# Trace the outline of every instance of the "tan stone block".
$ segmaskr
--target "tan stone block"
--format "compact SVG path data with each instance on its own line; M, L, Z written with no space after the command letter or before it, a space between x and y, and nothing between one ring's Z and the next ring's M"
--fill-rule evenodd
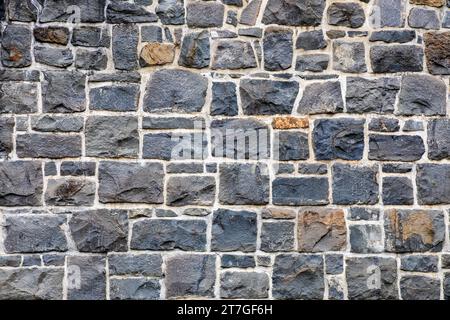
M273 120L272 125L274 129L300 129L309 128L309 122L308 118L301 118L289 116L284 116L286 117L275 117Z
M436 7L440 7L444 5L445 4L445 0L410 0L410 2L411 4L424 5Z
M162 65L172 63L174 59L175 53L175 48L173 44L159 43L150 43L145 45L141 51L140 57L141 59L141 65L144 66Z

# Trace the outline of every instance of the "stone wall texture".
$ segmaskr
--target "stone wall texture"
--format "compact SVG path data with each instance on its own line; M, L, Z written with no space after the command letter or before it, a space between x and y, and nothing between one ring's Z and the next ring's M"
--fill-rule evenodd
M0 0L0 299L240 299L450 299L450 245L449 241L450 159L449 77L450 73L450 1L442 0L100 0Z

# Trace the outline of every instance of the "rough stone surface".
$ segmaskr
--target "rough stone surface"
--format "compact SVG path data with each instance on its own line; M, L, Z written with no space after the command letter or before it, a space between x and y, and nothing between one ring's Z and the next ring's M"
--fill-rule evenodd
M168 179L167 186L167 202L172 206L198 205L203 206L211 205L214 203L215 189L215 179L212 177L185 176L187 177L172 177Z
M423 50L420 46L412 45L395 45L391 46L373 46L370 50L370 59L372 64L372 68L375 73L384 73L407 72L419 72L423 70Z
M381 135L371 134L369 137L369 159L373 160L388 161L415 161L420 159L425 152L423 141L420 136L406 135Z
M446 75L450 74L450 32L446 32L438 33L431 32L424 35L426 61L428 70L431 74L438 75ZM450 17L448 13L447 17ZM450 18L446 19L450 21Z
M263 41L264 59L264 66L265 70L274 71L278 71L287 69L291 66L292 62L293 52L293 40L292 42L293 32L286 29L272 28L268 28L265 32Z
M58 206L91 206L94 204L96 187L94 182L92 180L68 179L62 178L64 179L52 179L47 181L47 188L45 192L45 201L47 205Z
M436 278L433 278L425 276L416 276L405 276L400 279L400 287L401 295L403 300L439 300L440 296L440 280Z
M67 298L71 300L102 300L106 298L106 287L105 283L106 277L106 257L99 255L92 255L90 256L71 256L67 258L67 274L66 274L68 283Z
M342 26L354 28L360 27L364 24L365 20L365 16L363 8L360 4L351 2L352 3L333 3L328 7L327 14L328 23L331 25Z
M325 0L308 0L304 1L298 0L294 1L280 0L269 0L264 12L262 23L267 24L276 24L292 26L318 26L321 22L321 17L324 11L325 5Z
M233 298L260 299L268 297L269 283L269 278L266 273L258 272L227 272L222 274L221 279L221 292L220 294L221 298Z
M276 222L263 222L261 229L261 250L267 252L289 251L293 250L294 246L294 235L295 223L290 221L278 221Z
M325 81L327 82L309 84L304 89L303 95L299 103L297 110L300 114L334 113L343 112L344 104L342 97L341 86L339 82L335 81Z
M362 73L367 71L365 60L365 52L364 43L360 42L353 42L335 41L333 47L333 69L344 72L355 73Z
M273 180L272 187L273 203L277 205L285 205L294 206L301 205L305 206L312 205L324 205L329 203L328 197L329 189L328 181L326 178L306 177L294 177L290 178L280 177Z
M182 66L196 68L200 69L201 68L208 67L210 63L210 43L208 30L196 33L191 33L185 36L184 36L179 59L178 64Z
M249 42L238 40L234 40L232 41L218 41L214 44L213 48L214 54L212 58L212 63L211 65L212 69L240 69L253 68L257 67L257 63L255 53L253 48Z
M444 204L450 203L450 184L448 180L450 176L450 166L446 164L419 164L417 167L417 176L416 180L418 201L421 204L427 205Z

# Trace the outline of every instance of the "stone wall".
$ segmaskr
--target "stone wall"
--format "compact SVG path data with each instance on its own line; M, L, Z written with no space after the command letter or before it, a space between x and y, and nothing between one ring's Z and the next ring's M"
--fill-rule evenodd
M450 0L219 0L215 1L181 0L1 0L0 9L2 23L0 91L0 298L85 299L264 298L276 299L450 299L450 254L449 231L450 185L450 122L448 116L450 61Z

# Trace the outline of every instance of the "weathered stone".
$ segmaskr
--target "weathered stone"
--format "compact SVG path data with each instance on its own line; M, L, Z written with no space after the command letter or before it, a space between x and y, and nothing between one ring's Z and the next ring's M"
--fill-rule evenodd
M224 119L222 120L215 120L211 122L211 133L212 155L215 157L224 157L234 159L247 159L258 160L270 158L270 131L267 125L263 122L253 119ZM235 140L239 147L235 147Z
M347 42L339 40L333 41L333 69L335 70L352 73L362 73L367 71L365 60L365 48L363 42Z
M325 0L305 0L307 1L299 0L292 1L284 0L269 0L264 12L262 23L267 24L276 24L294 26L316 26L321 23L325 5Z
M204 297L214 297L214 287L216 279L216 256L212 254L209 255L205 254L200 255L188 254L180 254L175 256L171 256L166 259L166 274L165 278L166 292L166 298L172 298L181 297L185 298Z
M13 162L0 162L0 180L2 183L0 186L0 206L36 206L41 205L41 199L43 188L42 167L40 162L28 161L17 161Z
M399 102L398 106L399 114L404 115L446 115L446 85L442 80L428 75L407 75L402 78L402 85L399 97Z
M29 216L6 216L3 226L4 242L3 242L6 253L18 253L16 252L28 253L57 251L67 251L68 247L66 237L63 228L66 222L66 217L62 216L52 216L33 215Z
M294 210L286 208L272 207L266 207L261 210L261 215L263 219L293 219L296 217L296 213Z
M67 259L67 275L66 275L68 283L67 294L67 299L72 300L102 300L106 299L106 260L104 256L96 255L92 255L88 256L69 256Z
M16 152L19 158L48 158L55 159L69 157L80 157L82 154L82 147L81 136L77 135L39 134L21 134L16 136Z
M211 114L213 116L221 115L228 116L234 116L238 114L238 106L236 90L236 85L232 82L213 82L212 87L212 91Z
M77 69L88 70L103 70L107 68L108 60L107 52L103 49L94 50L80 49L82 48L76 50L75 66Z
M184 70L159 70L154 73L147 85L143 103L144 111L151 112L179 112L183 113L200 112L205 102L206 93L208 84L208 80L200 75Z
M346 276L348 287L348 299L355 300L373 300L380 299L385 300L398 299L397 272L397 263L395 258L373 257L350 257L346 259Z
M1 69L0 72L0 81L2 82L6 81L35 82L39 82L40 80L40 71L38 70L32 70L24 69L26 70L16 69ZM19 85L19 83L16 84Z
M311 50L317 50L325 48L327 45L327 43L324 38L323 31L321 30L313 30L315 31L311 31L301 32L298 36L296 42L296 49Z
M41 47L35 46L34 51L35 61L38 63L61 68L65 68L73 64L74 58L71 49L64 49L45 47Z
M344 262L343 255L341 254L328 254L326 255L325 256L325 270L326 274L332 274L334 275L343 273L344 269Z
M5 300L61 300L63 297L63 289L64 269L60 268L0 268L0 299Z
M94 2L82 0L46 0L40 13L39 20L41 23L52 22L74 22L79 16L80 22L87 23L97 23L105 21L105 12L106 0L99 0Z
M406 0L375 0L373 4L372 10L370 14L369 20L371 25L375 28L394 27L403 27L405 22L405 14Z
M112 37L112 51L114 63L115 68L121 70L128 70L128 71L137 69L138 65L138 57L137 48L139 40L139 30L137 26L133 24L122 24L113 26Z
M162 43L163 41L162 28L158 26L153 25L149 25L147 26L142 26L141 29L141 41L144 42L157 42Z
M162 258L160 254L112 254L108 256L108 261L109 271L110 275L130 275L137 276L156 277L160 277L163 275L162 268Z
M240 83L240 92L242 107L245 115L264 115L287 114L291 114L295 100L299 90L299 86L297 82L293 81L277 81L253 79L243 79Z
M307 85L304 90L302 98L299 103L297 110L300 114L307 114L330 113L342 112L344 106L342 96L340 83L336 81L327 81L320 83L314 83Z
M211 250L216 251L235 251L252 252L256 250L257 226L256 213L248 211L235 211L224 209L219 209L214 212L213 220L211 246Z
M206 241L206 223L202 220L184 220L162 219L149 219L133 223L130 248L137 250L169 250L178 249L188 251L205 251Z
M37 254L33 255L29 255L23 256L22 267L35 266L41 266L41 256Z
M128 84L126 85L115 85L98 87L91 89L89 94L90 98L90 109L93 110L120 111L133 111L137 110L138 100L139 102L140 90L139 85Z
M349 227L351 252L358 253L378 253L382 252L384 248L382 236L382 229L379 225L369 224L362 225L352 225Z
M380 210L376 209L360 207L351 207L349 211L349 213L347 217L349 220L360 221L360 220L375 221L379 220L380 214Z
M274 147L278 146L278 149L273 150L277 153L274 156L280 161L305 160L309 158L308 135L302 132L298 132L280 131L282 132L277 132L274 138L275 142Z
M413 165L414 164L406 163L387 163L382 165L382 171L386 173L407 173L412 171Z
M313 133L313 146L316 160L330 160L335 159L354 160L358 160L362 159L364 148L364 120L358 120L347 118L343 118L339 119L320 119L315 121Z
M143 146L143 158L150 159L175 160L200 160L206 158L207 144L205 135L201 132L194 132L192 133L162 133L148 134L144 135Z
M305 209L300 211L298 218L298 227L297 231L298 249L301 252L313 252L336 251L341 251L346 249L346 226L343 209Z
M438 256L428 255L409 255L401 257L401 270L405 271L418 272L438 272L438 268L439 260Z
M221 267L224 268L251 268L255 267L255 260L254 256L246 255L239 255L225 254L221 256Z
M409 276L403 276L400 280L400 286L401 296L403 300L440 300L440 289L441 285L440 283L440 279L426 276L414 275Z
M419 164L417 167L417 178L416 178L418 202L423 205L446 204L450 203L450 166L446 164Z
M4 159L9 157L8 156L11 152L13 149L13 137L14 127L15 123L14 118L0 118L0 159Z
M439 75L450 75L450 32L445 32L437 33L431 32L429 33L425 33L424 37L425 47L425 52L428 71L432 74ZM448 14L448 20L450 21L450 13ZM450 28L450 22L449 23Z
M309 123L308 118L301 118L289 116L277 116L279 117L274 117L272 123L272 127L275 129L304 129L309 128Z
M280 254L275 257L275 261L273 269L272 284L272 290L273 298L278 299L303 299L312 300L323 299L324 291L324 277L323 273L324 265L323 257L318 255L290 254Z
M108 29L99 27L87 26L82 26L73 29L72 39L71 42L74 46L91 47L110 47L111 38Z
M392 161L415 161L420 159L425 152L424 144L422 139L420 136L402 135L379 135L371 134L369 137L369 160Z
M293 53L293 40L292 42L293 33L291 30L274 27L270 27L265 29L263 42L264 60L264 69L270 71L278 71L285 70L291 67L292 63Z
M274 205L287 205L291 206L304 205L324 205L329 203L328 196L328 191L329 187L327 178L305 177L298 177L286 178L276 178L272 184L272 200Z
M18 267L21 265L22 261L22 256L20 255L4 255L0 256L0 267Z
M135 163L107 162L100 162L99 169L99 201L103 203L115 203L119 202L138 203L163 203L163 179L164 175L163 166L158 163L147 163L143 165Z
M1 59L3 66L8 67L19 68L26 67L30 66L32 62L31 51L31 45L32 37L31 30L27 26L19 25L9 25L2 31L1 55Z
M364 24L365 20L365 14L363 9L361 5L355 2L346 3L344 2L336 2L338 3L333 3L328 7L327 14L328 24L332 25L349 27L354 28L359 28Z
M137 156L139 146L138 125L138 121L137 117L129 116L91 116L86 120L85 133L86 155L94 157L105 157L118 158L122 157L131 158Z
M327 69L329 64L329 56L326 54L307 54L309 55L305 55L297 56L297 58L295 68L296 71L304 72L306 71L317 72L321 72Z
M7 8L9 19L13 21L28 22L34 22L37 18L38 10L31 0L11 0L7 2ZM2 6L3 8L3 3Z
M355 204L374 204L378 202L378 180L377 178L378 166L356 166L337 163L333 165L332 171L333 187L332 186L333 194L333 203L336 204L346 205Z
M42 84L43 111L47 113L66 113L81 112L85 110L86 106L86 94L85 90L86 82L86 76L80 72L74 71L47 71L43 73L44 75L44 80Z
M159 65L169 64L173 62L175 55L175 47L173 44L161 43L153 42L155 43L150 43L145 45L142 49L140 55L140 66L143 67Z
M84 124L84 119L81 117L71 117L61 116L45 115L43 116L33 116L31 119L31 128L36 131L47 132L78 132L82 131Z
M412 8L409 14L408 21L409 26L413 28L430 29L435 29L435 30L440 28L440 21L436 11L430 10L416 7L418 8Z
M383 204L388 205L412 205L414 202L413 187L410 179L401 177L384 177L383 180L383 191L382 196L383 200Z
M200 117L162 117L159 116L155 117L144 117L142 125L143 129L199 129L204 129L205 127L204 119Z
M436 7L441 7L445 4L445 0L410 0L410 3L420 5L424 5Z
M182 177L170 177L167 182L167 204L171 206L175 206L196 205L205 206L214 204L215 193L216 189L214 177L204 176L206 177L196 176L184 176Z
M374 73L384 73L407 72L419 72L423 70L423 50L421 46L413 45L393 45L391 46L373 46L370 50L370 57L372 68Z
M428 149L428 158L434 160L439 160L446 159L450 158L450 140L448 139L450 132L450 121L446 119L433 119L428 121L428 133L427 137Z
M95 175L96 167L96 163L94 162L83 162L65 161L61 163L60 168L60 172L61 176L93 176Z
M190 163L169 163L166 167L166 172L169 173L203 173L204 169L203 167L204 167L203 163L192 162Z
M423 252L427 251L436 252L441 251L445 237L445 230L444 217L442 211L434 210L400 210L390 209L385 214L385 241L386 251L391 252Z
M257 67L257 64L255 54L250 42L239 40L235 40L225 41L221 40L214 43L213 50L212 69L240 69L253 68Z
M199 68L197 69L208 67L210 63L210 47L209 32L205 30L205 31L194 33L190 33L184 36L181 48L180 57L178 61L179 65L192 68Z
M182 25L185 21L185 17L184 0L158 0L158 5L156 8L156 13L160 18L162 23L168 25Z
M47 188L45 194L45 200L47 205L60 206L92 206L94 202L96 187L94 181L74 179L50 179L47 184Z
M33 33L35 40L45 43L53 43L58 44L65 45L69 42L70 32L68 28L62 27L37 27L33 29Z
M383 132L394 132L399 131L400 127L399 122L399 120L394 118L381 117L379 118L374 118L370 120L368 128L370 131Z
M130 3L125 1L113 1L109 3L106 12L106 16L107 22L112 24L129 23L143 23L156 22L158 19L157 15L146 10L145 8L134 3Z
M110 300L158 300L160 296L160 292L161 288L160 285L159 280L155 279L139 278L131 278L127 279L110 279Z
M368 112L379 113L393 113L397 94L400 88L400 81L396 78L379 78L374 80L356 77L347 77L346 102L347 112L358 113L364 113Z
M221 285L220 294L221 298L260 299L267 298L269 289L269 277L267 273L263 272L226 272L221 275Z
M89 82L93 83L104 82L119 82L140 83L142 78L140 74L141 73L139 73L135 71L119 71L117 72L109 73L111 72L100 73L93 73L95 74L89 76Z
M126 251L128 247L127 241L128 237L128 219L126 210L115 210L100 209L96 210L92 210L75 213L69 223L70 231L77 248L81 252L97 252L122 251Z
M224 8L223 4L216 2L193 1L187 3L186 10L186 22L189 28L201 28L218 27L222 27L223 23L224 13Z
M313 163L309 164L299 164L298 169L298 173L306 175L320 175L327 174L328 170L326 164L316 164Z
M267 165L259 163L261 164L224 164L220 166L219 201L223 204L233 205L252 204L267 204L269 201L269 178Z
M192 216L207 216L211 214L211 210L210 209L202 208L187 208L183 210L183 215Z
M248 25L252 26L255 25L257 20L262 2L261 0L250 0L247 5L242 11L240 17L239 23L241 24Z
M387 43L404 43L409 42L415 39L417 33L413 30L384 30L382 31L376 31L372 32L369 41L373 42L377 41L381 41Z
M275 222L263 222L261 229L261 250L267 252L292 251L294 248L294 235L295 223L291 221L279 221Z

